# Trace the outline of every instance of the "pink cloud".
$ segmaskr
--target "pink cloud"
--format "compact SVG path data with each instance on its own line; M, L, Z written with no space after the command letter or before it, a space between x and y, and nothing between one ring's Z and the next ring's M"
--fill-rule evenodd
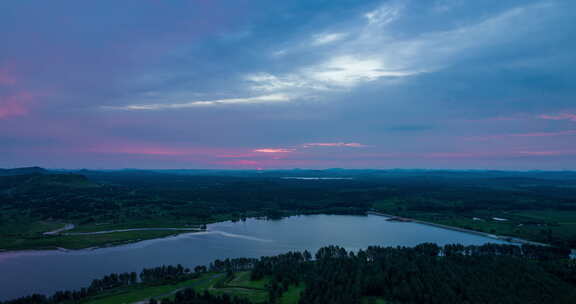
M544 114L537 116L541 119L552 120L567 120L576 122L576 114L572 113L558 113L560 114L552 115L548 115Z
M362 144L353 142L349 143L343 142L325 142L321 143L307 143L302 146L306 148L311 147L353 147L355 148L366 147L368 146Z
M216 155L216 157L221 158L248 158L253 157L257 154L251 153L237 153L235 154L222 154Z
M3 119L14 116L22 116L28 114L28 107L31 102L33 98L32 94L25 92L19 92L12 95L6 96L0 96L0 119Z
M12 86L16 84L16 78L10 73L8 68L6 67L0 67L0 86Z
M260 148L262 149L257 149L253 150L253 152L262 153L289 153L294 152L294 149L276 148Z
M567 153L564 151L520 151L519 154L534 156L550 156L563 155Z
M234 167L256 169L260 170L262 169L285 168L289 167L314 166L319 164L323 161L313 160L308 160L278 159L273 158L271 159L252 159L224 160L208 161L208 163L221 166Z
M367 147L367 146L359 143L353 142L319 142L315 143L307 143L299 146L303 148L318 147L349 147L356 148ZM256 149L251 152L259 153L290 153L298 151L296 148L259 148L261 149Z
M152 143L142 143L134 142L128 143L115 140L103 140L102 143L93 145L86 149L77 152L85 152L105 154L120 154L143 155L166 157L168 158L173 157L182 160L203 160L208 161L222 159L222 163L240 161L255 161L278 160L283 159L285 154L295 152L295 149L277 148L266 148L256 149L248 151L243 148L221 148L199 147L174 147L159 145Z
M576 134L576 130L564 130L566 131L550 132L536 132L530 133L516 134L512 134L508 136L517 137L540 137L555 136L570 135L574 135Z

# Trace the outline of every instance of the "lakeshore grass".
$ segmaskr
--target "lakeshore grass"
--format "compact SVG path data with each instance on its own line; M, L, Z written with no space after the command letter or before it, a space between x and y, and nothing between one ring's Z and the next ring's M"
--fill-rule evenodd
M58 248L71 249L82 249L86 248L112 246L141 241L151 239L162 238L183 233L189 233L192 231L129 231L127 232L116 232L103 234L87 235L61 235L45 236L41 235L25 238L9 238L0 240L0 248L7 250L47 249L54 249Z
M390 201L376 202L373 206L375 210L388 214L454 227L462 228L497 235L514 237L536 242L561 245L571 240L576 240L576 211L542 210L508 210L504 211L484 210L475 210L460 212L445 210L441 212L437 211L425 211L409 210L399 202ZM505 221L498 221L493 218L505 219Z

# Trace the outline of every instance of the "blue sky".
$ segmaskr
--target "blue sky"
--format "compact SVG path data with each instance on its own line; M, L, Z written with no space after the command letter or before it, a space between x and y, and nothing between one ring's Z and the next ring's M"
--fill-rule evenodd
M10 0L0 4L0 167L37 165L60 168L279 168L436 168L459 169L576 169L576 22L573 17L576 2L567 0L501 1L427 0L356 1L334 0L260 1L179 0L75 1Z

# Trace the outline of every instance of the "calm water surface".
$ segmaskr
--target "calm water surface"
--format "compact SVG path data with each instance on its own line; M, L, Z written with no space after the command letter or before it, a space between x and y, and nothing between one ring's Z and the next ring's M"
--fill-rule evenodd
M65 289L75 289L87 286L94 279L113 272L122 272L139 271L143 268L177 263L190 267L207 264L215 259L239 257L257 257L278 254L293 250L308 250L314 252L320 247L328 245L338 245L354 251L371 245L394 246L412 246L424 242L434 242L439 244L460 243L464 245L503 242L481 236L414 223L389 222L383 217L372 215L364 216L311 215L292 217L274 221L250 219L244 222L225 222L208 225L208 231L200 233L189 233L167 238L145 241L133 244L108 248L64 252L60 251L36 251L0 253L0 301L34 293L50 294L55 291Z

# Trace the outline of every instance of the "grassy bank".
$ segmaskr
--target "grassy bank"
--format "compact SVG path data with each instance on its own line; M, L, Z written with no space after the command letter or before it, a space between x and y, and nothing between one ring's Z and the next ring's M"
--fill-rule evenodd
M217 215L206 222L196 218L180 219L174 218L128 219L119 222L85 223L78 221L68 222L77 225L74 229L55 235L44 235L44 233L64 227L67 223L60 221L44 221L36 218L19 216L14 220L0 223L0 251L55 249L59 248L72 249L81 249L95 247L104 247L136 242L192 232L184 230L180 231L134 231L87 235L66 235L66 233L86 233L127 229L154 228L197 228L204 224L235 219L234 215Z
M24 238L0 238L0 249L9 250L53 249L59 248L72 249L80 249L94 247L112 246L135 242L150 239L161 238L186 232L187 231L132 231L128 232L121 232L93 235L81 235L71 236L63 235L45 236L41 235Z
M486 210L475 210L463 212L457 212L449 210L437 211L423 211L406 209L404 205L397 201L382 201L374 204L374 209L380 212L449 226L462 228L497 235L514 237L536 242L559 245L568 247L568 240L576 240L576 211L542 210L508 210L504 211Z

